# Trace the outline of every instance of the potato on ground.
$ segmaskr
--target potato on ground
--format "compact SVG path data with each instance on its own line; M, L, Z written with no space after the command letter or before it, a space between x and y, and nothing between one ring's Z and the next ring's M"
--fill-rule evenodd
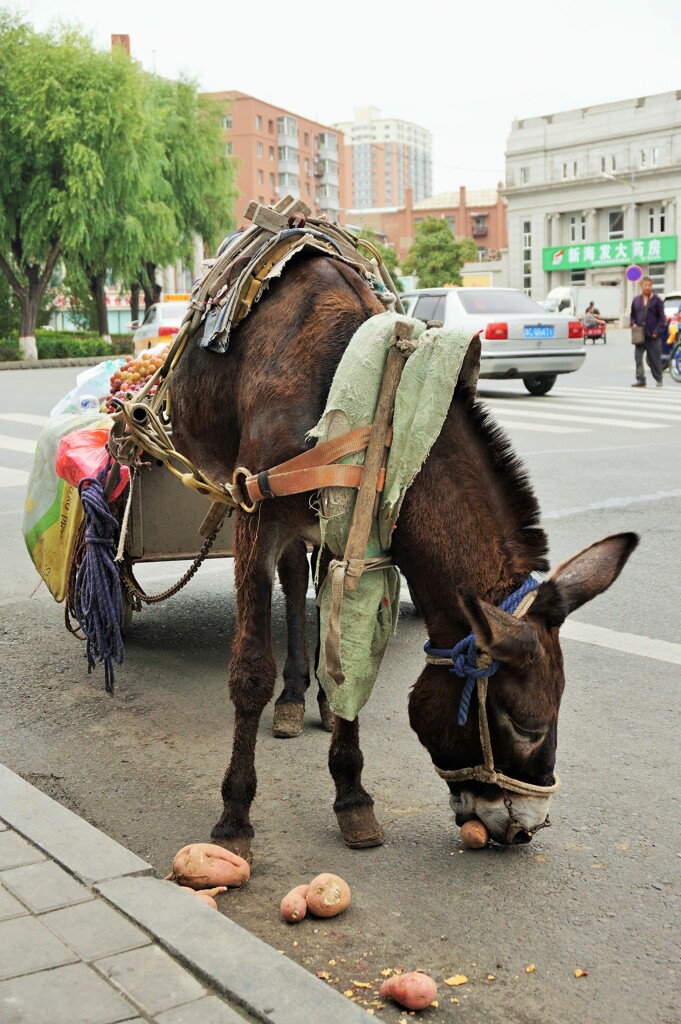
M339 914L346 910L351 901L351 895L349 887L345 881L337 875L329 873L322 873L314 878L309 884L306 899L307 908L314 915L318 917L331 917Z
M430 1006L437 995L437 986L434 980L420 970L404 974L392 976L381 985L380 993L382 997L391 999L407 1010L420 1010Z
M303 919L306 915L307 909L306 898L309 886L306 884L293 888L284 898L281 902L280 911L282 919L290 923L294 923Z
M239 887L250 879L250 868L246 860L228 850L214 844L194 843L183 847L174 858L171 877L180 884L197 890L223 885L230 887Z
M460 837L463 845L470 849L480 849L486 846L489 841L489 833L483 822L476 819L471 819L462 826L460 832Z

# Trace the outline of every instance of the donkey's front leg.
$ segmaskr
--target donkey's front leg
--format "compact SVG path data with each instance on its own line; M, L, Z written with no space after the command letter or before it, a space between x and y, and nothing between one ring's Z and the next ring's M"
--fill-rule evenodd
M250 845L254 832L249 815L250 807L256 792L255 749L259 721L263 710L273 694L276 670L271 643L271 596L277 554L274 530L269 528L266 511L250 516L239 514L234 532L235 576L237 603L237 628L230 669L229 689L235 712L232 757L222 782L223 814L211 833L215 842L250 860Z
M364 760L359 744L359 721L350 722L335 716L329 756L329 767L336 786L336 796L334 808L344 841L349 848L357 849L381 845L384 840L384 831L375 818L373 807L373 799L362 786L361 776Z
M306 640L306 601L309 573L306 543L301 539L296 539L287 546L279 559L278 574L285 594L287 630L287 657L283 672L284 687L275 704L272 732L275 737L289 738L298 736L302 732L305 706L305 694L310 684L309 665Z

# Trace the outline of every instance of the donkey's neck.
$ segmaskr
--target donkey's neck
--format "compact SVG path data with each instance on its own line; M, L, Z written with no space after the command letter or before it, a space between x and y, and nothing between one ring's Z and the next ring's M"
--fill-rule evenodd
M511 449L507 437L492 423L479 405L464 401L453 403L441 433L412 488L407 492L393 540L394 554L425 619L430 638L437 647L452 644L468 632L468 627L459 610L454 591L462 586L495 605L515 589L532 570L547 571L545 532L539 528L539 506L522 465Z

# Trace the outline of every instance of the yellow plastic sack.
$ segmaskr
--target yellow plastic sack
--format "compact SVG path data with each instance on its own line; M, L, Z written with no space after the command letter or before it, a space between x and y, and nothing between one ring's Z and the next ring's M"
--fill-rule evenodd
M61 415L52 417L44 424L39 437L35 456L28 483L22 528L27 550L38 572L57 602L62 602L65 596L70 562L78 529L84 516L77 488L58 478L55 467L57 450L62 437L74 431L94 426L106 427L112 424L110 417L96 413L87 415Z

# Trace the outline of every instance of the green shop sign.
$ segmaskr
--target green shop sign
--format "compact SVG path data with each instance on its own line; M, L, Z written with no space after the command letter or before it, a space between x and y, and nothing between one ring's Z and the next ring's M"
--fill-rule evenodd
M596 268L643 263L652 263L674 261L677 257L677 236L664 236L647 237L640 239L571 244L567 246L546 248L542 249L543 269L549 271Z

